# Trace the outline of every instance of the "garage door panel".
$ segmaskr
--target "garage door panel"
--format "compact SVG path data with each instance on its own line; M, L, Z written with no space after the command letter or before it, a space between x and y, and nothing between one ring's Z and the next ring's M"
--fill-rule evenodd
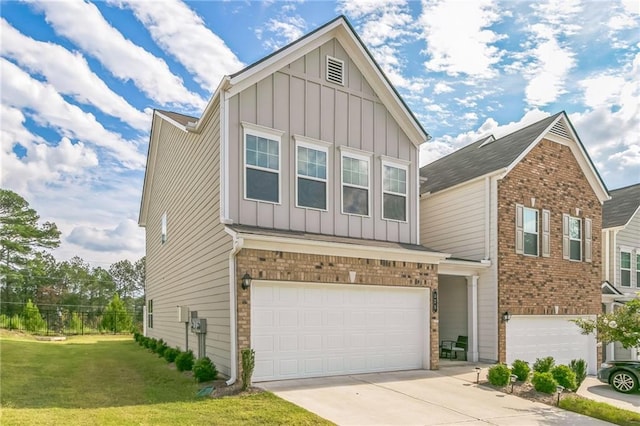
M429 346L426 313L429 301L427 290L399 288L344 285L265 283L254 283L252 290L252 346L256 351L255 381L292 378L361 373L366 372L422 368L425 361L425 352Z

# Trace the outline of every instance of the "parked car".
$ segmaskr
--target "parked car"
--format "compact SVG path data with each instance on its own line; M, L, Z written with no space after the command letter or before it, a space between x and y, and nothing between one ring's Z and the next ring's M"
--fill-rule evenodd
M602 382L609 384L617 391L624 393L630 393L639 389L640 383L640 361L626 360L618 360L604 362L598 372L598 379Z

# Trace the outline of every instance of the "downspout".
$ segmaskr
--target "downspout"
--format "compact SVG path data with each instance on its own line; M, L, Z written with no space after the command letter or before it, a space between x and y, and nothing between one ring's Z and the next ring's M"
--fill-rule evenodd
M229 254L229 262L230 318L230 344L231 372L229 380L225 382L229 386L235 383L237 379L238 366L237 352L237 290L236 285L237 281L236 274L236 255L242 248L244 243L244 239L240 238L239 239L235 233L232 234L228 229L225 230L233 236L233 247Z

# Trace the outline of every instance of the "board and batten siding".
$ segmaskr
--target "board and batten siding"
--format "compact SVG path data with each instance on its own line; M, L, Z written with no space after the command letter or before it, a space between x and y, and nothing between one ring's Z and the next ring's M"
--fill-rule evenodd
M373 91L363 75L350 59L338 41L333 39L229 99L229 115L230 215L234 222L252 226L409 243L417 243L417 195L418 151ZM274 204L244 199L244 146L242 121L282 131L280 194L280 204ZM328 159L328 203L326 211L296 207L296 175L294 134L330 143ZM343 146L371 153L370 172L370 204L369 217L341 214L341 150ZM408 189L407 222L382 220L382 156L399 159L410 163L407 179ZM345 87L325 81L325 63L327 55L344 60Z
M485 211L486 193L484 180L478 180L447 191L423 196L420 202L420 223L421 243L429 248L452 254L456 258L472 260L482 260L485 256Z
M219 172L220 113L213 110L200 134L188 133L164 121L159 121L159 134L154 177L151 188L147 188L150 200L146 229L147 264L146 293L147 300L153 300L153 327L147 329L149 337L164 339L171 348L177 346L184 350L186 345L185 323L177 322L177 306L188 306L191 311L197 311L199 318L207 318L206 355L211 358L221 373L230 375L229 252L232 248L231 239L220 222ZM165 212L167 216L167 242L161 244L161 217ZM198 354L197 335L188 332L188 347Z
M636 213L635 215L623 229L617 232L616 238L615 261L613 267L613 275L615 278L615 285L624 291L637 291L640 287L640 283L636 283L635 271L636 271L635 257L636 253L640 253L640 213ZM622 248L628 249L632 249L631 264L632 276L631 281L632 287L621 287L620 260L620 253Z

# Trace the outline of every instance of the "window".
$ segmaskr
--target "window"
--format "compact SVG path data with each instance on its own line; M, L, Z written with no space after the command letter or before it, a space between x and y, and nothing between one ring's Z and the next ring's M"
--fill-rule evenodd
M369 215L369 158L365 156L348 153L342 154L342 212L348 214L353 214L367 216Z
M624 287L631 287L631 252L620 251L620 285Z
M403 221L407 221L407 168L382 163L383 173L383 218L392 220Z
M581 218L569 217L569 234L570 254L569 256L570 260L575 260L579 261L582 260L582 237Z
M538 256L539 245L538 232L539 227L538 222L539 221L538 214L538 210L529 208L524 208L523 215L524 246L524 254L529 255Z
M640 254L636 254L636 286L640 288Z
M327 210L327 167L328 149L314 144L297 141L296 151L297 175L297 206L300 207Z
M166 212L162 214L161 221L161 243L164 244L167 240L167 216Z
M248 123L243 123L245 143L245 198L253 200L280 203L280 142L281 132Z
M147 301L147 327L149 328L153 328L153 301L152 299Z

